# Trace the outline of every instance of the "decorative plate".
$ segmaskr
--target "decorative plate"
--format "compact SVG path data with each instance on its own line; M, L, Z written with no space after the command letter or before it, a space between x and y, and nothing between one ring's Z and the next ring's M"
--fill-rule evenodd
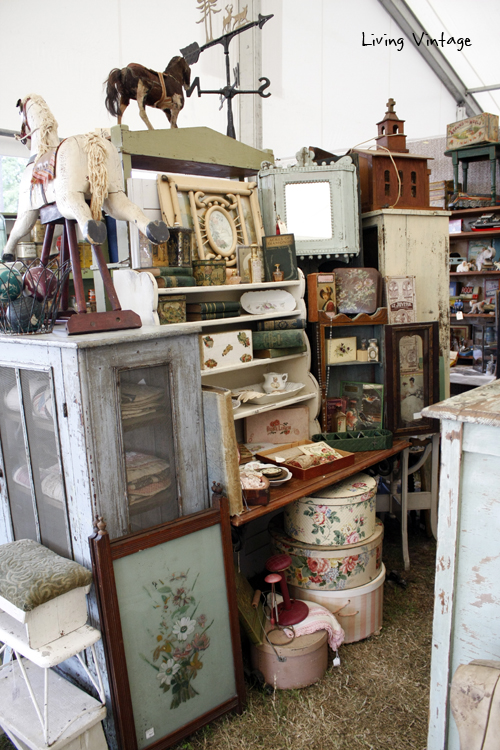
M249 403L253 404L262 405L273 403L289 398L293 395L297 395L299 391L305 387L305 384L299 383L287 382L284 390L280 391L275 391L269 394L265 393L261 384L250 385L243 388L233 390L233 396L240 393L242 394L246 391L253 391L262 393L262 396L255 396L248 399L245 403Z
M266 290L244 293L240 300L241 306L247 313L255 315L276 312L289 312L295 310L296 304L294 297L289 292L279 289Z
M279 478L275 479L268 477L269 481L271 487L279 486L285 482L290 480L293 475L288 469L284 467L280 467L282 472ZM255 461L245 464L245 469L249 469L253 470L258 471L265 468L276 468L275 464L268 464L260 462Z

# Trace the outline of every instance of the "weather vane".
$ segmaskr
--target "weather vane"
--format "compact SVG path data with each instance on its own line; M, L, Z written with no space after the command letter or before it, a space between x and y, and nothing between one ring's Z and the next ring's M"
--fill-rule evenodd
M201 90L199 77L195 78L186 93L189 98L196 88L199 96L203 94L216 94L220 96L222 106L227 100L227 112L228 118L227 135L236 140L232 108L232 99L238 94L257 94L263 98L271 96L271 92L263 93L270 85L270 80L266 77L258 78L261 85L258 90L241 90L237 88L239 84L239 66L233 69L234 83L231 85L231 69L229 57L229 45L235 36L249 29L257 26L261 29L268 20L272 18L273 14L265 16L259 14L257 21L245 23L247 8L239 14L232 16L232 4L225 7L229 15L223 19L223 30L230 27L233 21L233 29L215 40L211 39L211 14L216 12L213 7L215 0L199 0L199 8L204 11L204 16L198 23L204 20L207 39L207 43L200 47L197 41L180 50L187 63L191 65L197 62L201 53L210 47L220 44L224 47L226 74L226 84L223 88L216 90Z

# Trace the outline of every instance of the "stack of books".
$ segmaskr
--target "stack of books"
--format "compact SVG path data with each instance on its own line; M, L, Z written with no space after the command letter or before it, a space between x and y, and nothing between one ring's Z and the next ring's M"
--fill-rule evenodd
M187 321L199 321L235 317L240 315L240 310L241 306L239 301L217 301L211 302L190 303L186 305L186 309Z
M259 358L275 358L299 354L306 351L306 346L303 328L306 322L296 319L288 321L279 320L273 321L262 321L258 323L258 328L265 326L265 330L259 330L255 331L252 338L253 352L254 357ZM269 323L279 324L279 328L269 329ZM281 324L286 323L290 324L290 327L284 329ZM296 324L302 323L300 329ZM291 324L295 324L292 328Z
M143 272L148 272L155 275L158 288L166 288L187 287L196 286L196 283L191 266L182 267L176 266L155 266L145 268L137 269Z

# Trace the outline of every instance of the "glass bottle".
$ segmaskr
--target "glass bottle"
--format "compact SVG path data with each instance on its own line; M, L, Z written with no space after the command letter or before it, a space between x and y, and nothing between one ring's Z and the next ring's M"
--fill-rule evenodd
M263 283L263 268L262 261L258 253L258 245L253 246L252 244L251 248L250 271L250 277L251 283Z
M275 265L275 269L272 275L273 277L273 281L278 282L280 282L284 280L284 272L280 269L280 265L281 264L277 263Z
M374 362L379 362L379 352L378 343L377 339L373 338L369 339L368 348L368 360Z

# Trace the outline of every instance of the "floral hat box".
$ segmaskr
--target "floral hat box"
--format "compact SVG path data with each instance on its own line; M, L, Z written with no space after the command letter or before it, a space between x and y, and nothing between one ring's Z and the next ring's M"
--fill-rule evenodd
M341 546L356 544L371 537L375 530L375 523L377 480L366 474L361 473L317 492L314 497L304 497L290 503L285 509L285 530L290 536L307 544Z
M376 520L375 531L368 540L364 539L353 545L333 546L316 546L297 541L286 533L273 518L269 526L269 530L273 552L277 554L281 553L289 555L293 561L285 573L288 584L299 587L304 591L304 596L297 597L307 599L305 591L333 591L356 588L372 581L379 575L382 562L382 550L384 527L380 520Z

